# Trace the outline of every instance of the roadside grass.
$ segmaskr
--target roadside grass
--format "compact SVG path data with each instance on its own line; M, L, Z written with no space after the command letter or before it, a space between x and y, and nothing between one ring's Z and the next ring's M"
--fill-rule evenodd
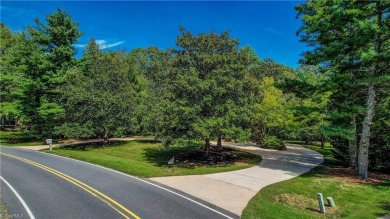
M344 168L340 168L336 160L334 159L331 146L327 145L324 149L316 145L310 145L309 148L324 154L324 164L307 173L293 179L274 184L266 187L257 193L251 200L243 212L242 219L267 218L265 219L279 218L378 218L390 212L390 175L380 175L381 177L372 173L372 178L368 180L361 180L356 178L354 172ZM326 214L320 213L317 197L318 192L322 193L326 203L326 197L333 197L337 207L333 208L326 206Z
M20 131L0 131L0 145L7 146L32 146L46 144L42 141L40 141L36 139L28 134Z
M0 218L4 219L8 219L11 217L9 217L7 208L4 203L0 201Z
M230 171L247 168L261 163L261 157L246 152L234 151L233 153L242 158L234 164L218 166L196 166L168 165L167 162L176 154L198 149L199 145L193 144L186 147L180 147L176 146L167 148L163 147L159 142L153 141L128 141L126 142L115 142L113 145L101 147L93 144L88 144L73 146L67 146L59 148L55 148L51 151L45 149L44 152L55 154L80 160L110 168L133 175L141 177L149 177L187 175L196 175Z

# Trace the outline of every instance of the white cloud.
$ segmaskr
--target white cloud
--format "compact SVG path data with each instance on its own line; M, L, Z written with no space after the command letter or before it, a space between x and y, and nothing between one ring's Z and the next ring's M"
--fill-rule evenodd
M99 47L99 49L106 49L117 46L124 43L126 41L122 41L110 43L106 40L95 40ZM83 48L88 44L75 44L74 46L76 47Z
M115 43L109 43L111 44L105 43L106 42L100 44L98 43L100 49L105 49L117 46L123 43L124 43L124 41L120 41Z
M102 45L106 44L106 40L95 40L95 41L99 46Z
M79 48L83 48L87 45L85 44L74 44L74 46Z
M272 28L266 28L265 30L272 33L276 35L280 35L278 36L284 35L284 33L278 31Z

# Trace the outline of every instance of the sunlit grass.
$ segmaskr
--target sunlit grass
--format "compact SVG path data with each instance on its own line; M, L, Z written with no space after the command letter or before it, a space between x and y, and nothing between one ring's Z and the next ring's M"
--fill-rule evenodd
M193 145L186 147L172 147L166 148L161 146L159 142L149 141L129 141L127 142L118 142L111 146L99 147L90 147L87 145L81 145L69 147L57 148L51 151L45 150L46 152L68 157L96 164L117 170L126 173L137 176L144 177L171 176L176 175L190 175L205 174L229 171L237 170L247 168L259 164L261 160L259 156L243 152L235 151L234 153L241 158L236 164L217 166L192 166L190 167L178 165L168 165L167 161L172 158L174 154L183 153L196 149L199 145Z
M316 168L310 172L293 179L268 186L261 190L256 196L252 198L242 215L243 219L272 218L377 218L390 212L390 180L385 180L378 184L364 184L350 181L341 177L336 177L330 170L337 164L331 151L332 149L329 145L323 149L318 146L307 146L323 154L325 160L324 165ZM326 214L320 213L316 194L320 192L324 194L325 202L328 196L332 196L336 204L336 208L326 207Z

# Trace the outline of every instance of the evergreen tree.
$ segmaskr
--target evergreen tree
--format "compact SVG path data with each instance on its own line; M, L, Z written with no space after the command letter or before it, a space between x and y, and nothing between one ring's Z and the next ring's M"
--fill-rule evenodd
M358 92L364 92L365 100L363 115L363 119L358 121L352 109L347 116L351 119L349 124L362 124L360 134L358 158L358 175L362 178L367 178L368 160L368 153L371 129L376 105L376 90L383 85L386 80L388 80L390 54L388 49L390 38L389 24L390 20L388 13L390 5L389 1L313 1L309 0L307 3L297 6L296 8L301 17L303 24L300 30L301 40L314 48L314 50L304 53L306 62L314 64L321 64L323 67L333 71L333 89L345 92L350 96ZM336 80L340 80L341 77L348 86L339 86ZM351 89L355 83L363 86L357 86L362 90ZM331 102L335 103L337 100L331 97ZM361 101L352 101L358 103Z
M66 111L66 118L64 124L56 128L56 132L70 138L78 138L101 137L107 142L109 137L115 136L119 137L136 133L138 129L134 114L136 95L133 82L133 72L130 71L127 55L122 52L114 52L104 53L100 51L93 37L90 42L85 48L84 57L80 66L69 71L67 78L66 83L62 88L64 94L62 100L64 103Z
M154 47L151 47L146 49L137 49L132 51L129 55L129 61L131 70L134 72L136 84L138 84L137 89L138 96L137 119L140 126L140 132L144 134L151 135L155 134L158 135L158 132L161 128L163 121L163 106L168 96L169 79L168 75L171 70L172 64L172 56L170 50L164 51Z
M177 138L202 139L205 143L205 155L210 152L210 140L223 138L239 140L249 138L249 123L251 118L254 95L252 91L253 85L248 71L251 64L256 58L250 50L238 48L239 40L230 38L228 31L221 34L213 32L209 34L202 33L196 36L180 27L181 34L176 42L180 49L175 51L172 70L169 75L170 80L169 93L164 106L164 121L160 134L166 138Z
M18 63L17 58L19 54L23 38L20 34L18 35L12 33L10 29L6 27L4 23L0 23L0 98L0 116L2 124L2 128L4 128L4 123L5 119L20 118L19 103L19 95L20 83L23 79L22 69L22 65Z
M60 99L61 94L59 89L60 85L64 83L67 70L69 70L76 62L74 57L75 51L72 45L76 43L81 34L77 28L78 24L72 21L70 15L59 9L55 13L49 14L46 18L46 23L42 22L40 19L36 18L36 26L29 26L26 35L27 45L26 52L20 57L23 61L25 67L24 72L24 76L27 81L23 87L23 95L21 98L21 110L23 114L28 121L29 128L32 133L38 136L51 137L55 125L59 123L64 114L64 110L61 104Z

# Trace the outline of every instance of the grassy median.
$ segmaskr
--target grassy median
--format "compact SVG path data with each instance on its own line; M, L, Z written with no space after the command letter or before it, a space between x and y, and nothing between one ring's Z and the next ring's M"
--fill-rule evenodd
M382 216L390 212L390 176L385 174L375 173L371 173L368 180L361 180L355 177L354 171L339 166L331 153L332 148L329 146L322 150L319 146L307 146L312 149L324 154L325 160L324 165L298 177L293 179L268 186L261 190L256 196L252 198L247 207L242 214L242 218L246 219L265 218L269 219L276 218L376 218ZM334 199L336 206L335 208L326 207L326 213L322 215L319 211L317 196L318 191L322 193L326 202L326 197L330 196Z
M236 151L232 152L239 158L234 164L226 165L201 166L199 165L168 165L168 161L175 155L181 153L185 153L191 150L201 150L200 145L195 144L185 147L174 147L164 148L159 142L151 141L130 141L126 142L116 142L112 145L108 146L84 145L71 146L56 148L52 151L44 150L46 152L55 154L80 160L100 165L133 175L143 177L171 176L176 175L190 175L205 174L237 170L247 168L259 164L262 159L258 156L244 152Z

